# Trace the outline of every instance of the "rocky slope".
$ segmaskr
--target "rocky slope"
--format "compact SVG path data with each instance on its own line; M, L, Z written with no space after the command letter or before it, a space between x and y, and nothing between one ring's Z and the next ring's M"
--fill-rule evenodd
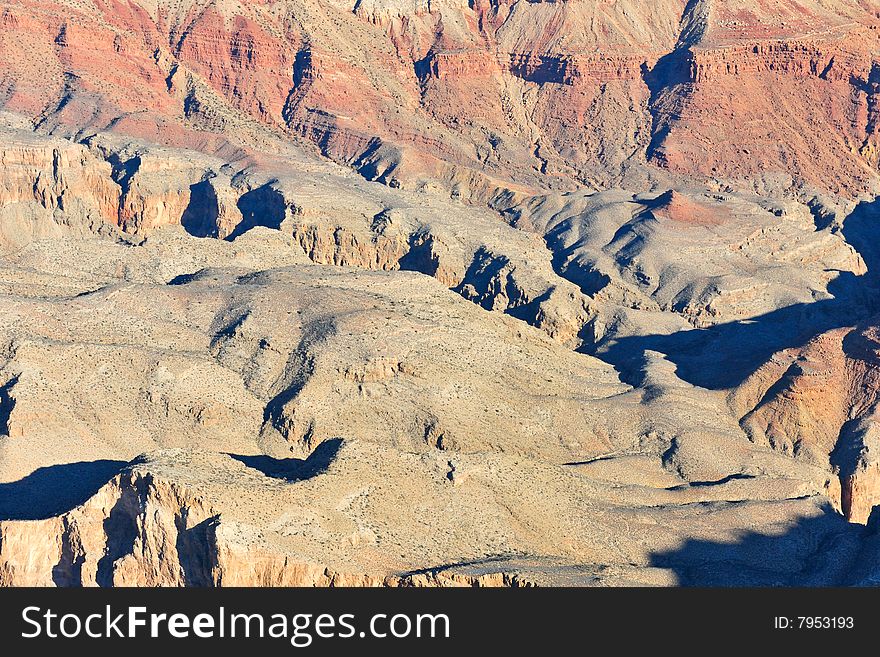
M771 535L808 517L810 526L793 534L799 556L768 580L747 544L730 557L745 582L846 581L871 563L856 533L822 505L841 498L838 480L824 461L799 459L747 438L725 407L725 395L679 381L671 363L656 354L646 361L640 387L623 386L611 366L578 353L518 319L487 312L424 274L313 265L292 236L257 226L231 242L198 238L165 228L140 243L96 238L37 241L5 257L3 402L0 568L4 584L116 585L299 584L431 585L672 583L690 580L691 556L676 547L738 533L742 523ZM834 566L814 566L813 542L834 540L847 547ZM53 537L34 552L34 535ZM73 263L58 280L59 262Z
M810 187L854 197L878 184L878 33L880 17L865 1L764 3L667 0L655 3L574 1L389 2L276 0L256 3L199 0L120 3L16 0L0 3L3 25L0 100L7 109L30 116L42 127L68 135L86 135L106 129L174 146L193 146L210 153L264 148L268 131L296 136L373 179L410 188L435 185L459 197L484 202L506 189L538 189L668 180L670 175L723 180L775 190Z
M154 249L180 254L199 240L189 237L115 248L127 279L83 293L48 296L39 279L5 298L4 426L1 543L3 581L8 584L192 584L659 583L676 581L674 568L652 566L656 554L707 533L736 532L742 513L769 527L818 512L831 482L821 464L801 463L749 442L734 422L719 423L724 397L675 386L662 361L648 367L653 383L638 391L620 384L612 368L589 356L576 354L517 320L488 313L425 276L300 265L256 272L246 266L259 252L298 253L269 231L254 231L216 254L213 267L160 284L143 282L155 272ZM106 270L100 259L113 252L102 240L69 241L66 254L50 242L37 244L14 257L19 274L52 268L45 252ZM846 533L845 524L824 523L821 532ZM34 553L34 535L54 537ZM641 527L623 536L621 525Z
M880 104L880 13L869 2L686 2L326 0L0 1L0 585L708 585L876 584L880 490L875 438L880 253L876 245Z

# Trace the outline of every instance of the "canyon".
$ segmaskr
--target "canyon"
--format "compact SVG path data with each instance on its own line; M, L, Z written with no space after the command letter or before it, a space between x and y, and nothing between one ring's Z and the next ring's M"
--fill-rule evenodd
M872 585L880 581L880 461L875 427L880 379L880 222L880 8L870 1L492 0L0 0L0 586L477 586Z

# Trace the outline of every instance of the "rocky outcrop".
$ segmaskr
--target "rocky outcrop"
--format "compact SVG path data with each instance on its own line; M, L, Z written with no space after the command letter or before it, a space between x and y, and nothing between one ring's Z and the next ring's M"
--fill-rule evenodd
M167 450L139 457L76 509L43 519L0 521L0 586L477 586L481 587L590 584L675 583L675 575L651 566L650 557L638 543L617 544L628 564L609 554L604 537L616 522L639 523L642 540L672 542L676 534L689 531L679 514L660 511L648 503L640 518L623 513L599 497L591 502L604 508L593 528L593 538L571 533L569 510L560 509L561 518L530 508L536 498L529 494L520 500L521 525L500 539L511 544L501 555L477 554L458 563L430 562L454 544L474 555L472 539L504 526L510 478L542 482L542 494L563 492L559 474L529 463L528 479L477 469L475 460L456 459L456 469L470 474L451 484L431 459L415 460L405 457L399 467L392 452L350 447L308 479L297 481L298 466L276 461L274 474L264 457L233 457L196 451ZM539 526L563 530L571 549L586 539L610 562L601 568L578 565L539 535ZM451 502L459 513L451 534L433 535L410 523L429 509L438 509ZM753 521L771 523L782 513L816 513L811 501L750 504ZM377 477L402 474L401 466L417 481L403 484L407 498L376 487ZM382 558L384 545L399 544L402 558ZM492 480L500 500L486 500L480 490ZM833 539L841 528L828 524L818 535ZM667 528L659 530L656 516L667 516ZM715 522L735 519L720 509ZM578 493L568 490L575 505L583 509ZM421 544L412 546L406 535L416 533ZM562 474L563 482L573 483L580 478ZM801 547L794 555L799 559L808 556Z
M109 164L93 156L86 148L61 140L43 140L31 137L25 132L8 131L3 133L13 138L5 143L0 155L0 215L2 226L0 230L0 248L9 248L23 245L34 239L70 234L81 235L99 231L104 224L115 225L115 215L119 202L120 190L111 178Z
M840 329L815 338L801 348L781 352L763 366L730 397L735 411L743 414L741 422L750 439L797 458L825 466L839 477L839 499L834 500L846 517L854 522L867 523L875 506L880 502L880 467L877 460L876 416L880 375L874 326Z
M148 466L135 464L106 484L83 505L59 517L30 521L0 521L0 586L122 587L247 586L270 587L451 587L533 586L525 575L506 572L467 573L453 568L398 574L344 572L255 543L248 530L234 524L228 526L207 500L188 488L152 474Z
M543 245L502 224L491 213L474 211L420 194L410 199L389 194L377 205L371 187L353 183L335 172L316 173L293 169L280 178L253 178L246 170L233 175L218 161L193 152L159 148L98 135L81 144L66 140L42 138L17 124L6 131L18 146L7 150L0 165L5 170L5 194L0 212L6 217L3 247L11 249L48 236L112 235L125 240L144 239L162 228L182 226L190 235L234 241L260 225L290 235L313 263L388 271L402 269L429 275L484 307L510 313L543 328L563 342L577 343L579 331L593 314L587 302L576 289L556 279ZM326 196L303 191L303 186L328 187L328 181L338 186ZM503 262L504 272L486 270L486 253L493 261ZM352 212L338 210L337 200L352 207ZM412 211L413 199L425 208Z
M66 235L81 236L119 230L131 235L146 235L159 227L186 224L188 211L192 216L194 200L198 205L198 182L211 171L212 161L196 154L143 149L133 152L94 139L82 144L63 139L47 138L32 134L23 122L13 116L7 116L3 132L8 144L0 151L0 211L4 217L1 247L23 246L36 239ZM219 235L220 227L229 232L241 221L241 216L235 217L231 209L235 204L232 187L222 187L218 193L216 180L206 183L212 186L214 210L212 217L209 208L199 208L200 221L213 223L209 231Z
M537 55L530 53L510 53L509 58L509 69L512 75L537 84L600 84L618 81L632 81L641 80L644 68L649 65L646 56L632 55L594 55L590 56L576 55Z

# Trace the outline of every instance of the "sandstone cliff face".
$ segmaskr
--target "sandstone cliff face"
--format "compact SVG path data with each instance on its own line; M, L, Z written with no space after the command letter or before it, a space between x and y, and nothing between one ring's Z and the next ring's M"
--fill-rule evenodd
M769 7L669 0L653 4L581 2L307 3L296 0L279 0L269 3L139 3L88 12L67 3L11 3L2 8L5 106L67 135L106 128L177 147L197 143L212 153L231 145L253 148L266 139L259 129L298 135L371 179L414 189L430 183L477 203L489 200L504 190L612 184L672 174L737 180L756 177L777 188L812 186L852 197L877 184L876 78L878 17L859 2L799 3ZM17 43L27 42L34 58L24 57Z
M112 149L96 140L81 144L64 139L47 139L34 136L27 128L27 123L14 115L5 115L2 133L8 142L0 157L2 175L2 210L4 214L4 248L22 246L35 239L66 235L82 236L118 229L132 235L144 235L161 226L178 225L186 221L185 214L192 201L191 186L207 174L214 162L194 153L173 153L156 150L127 153L124 149ZM225 222L218 211L214 218L216 225Z
M728 178L739 178L767 171L783 171L794 180L818 181L825 172L834 182L822 186L833 193L847 195L847 186L854 190L874 187L876 170L871 146L876 140L876 121L870 118L876 94L870 81L877 63L875 28L840 43L829 37L821 40L782 40L751 45L736 45L718 50L698 48L677 60L669 60L670 75L677 71L680 83L655 95L652 104L655 118L651 156L665 167L685 173ZM832 170L798 154L811 149L820 149L822 162L834 162ZM835 126L833 139L820 134L826 126ZM767 138L780 140L773 149L762 145ZM756 90L745 103L742 89ZM803 104L803 97L816 97L816 103Z
M98 231L104 223L114 223L114 214L118 206L119 190L110 177L110 165L92 156L86 148L63 140L41 140L32 138L23 131L5 131L5 136L14 137L6 142L0 154L0 217L2 221L0 232L0 248L9 248L23 245L34 239L71 234L80 235Z
M0 578L3 585L50 586L113 586L168 586L203 583L210 570L209 540L211 516L198 499L189 499L178 487L142 474L133 473L119 476L103 488L83 507L64 517L25 523L3 523L0 534L5 557ZM39 554L32 548L36 536L51 537L41 541ZM23 550L16 555L16 544Z

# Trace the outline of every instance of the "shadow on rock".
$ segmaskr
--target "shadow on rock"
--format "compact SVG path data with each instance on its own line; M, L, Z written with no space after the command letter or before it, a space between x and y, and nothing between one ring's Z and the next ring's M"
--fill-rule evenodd
M0 483L0 520L40 520L63 514L84 503L129 464L123 461L100 460L96 461L55 465L38 469L17 482Z
M878 536L874 528L850 523L828 506L820 515L799 519L781 533L744 532L736 541L690 539L678 549L652 554L651 566L673 570L681 586L830 586L861 585L874 582L873 565L878 545Z
M191 235L202 238L207 237L217 238L218 234L218 227L217 223L220 212L217 194L209 180L204 180L190 186L190 201L181 218L181 225Z
M287 481L292 483L309 479L324 473L335 459L343 444L343 440L337 438L323 441L306 459L277 459L266 455L246 456L229 454L231 457L239 461L248 467L258 470L266 476Z
M231 234L226 237L227 241L232 241L258 225L279 230L286 217L287 203L282 193L268 183L260 187L248 192L241 196L237 203L238 208L242 216L242 220L235 228Z

